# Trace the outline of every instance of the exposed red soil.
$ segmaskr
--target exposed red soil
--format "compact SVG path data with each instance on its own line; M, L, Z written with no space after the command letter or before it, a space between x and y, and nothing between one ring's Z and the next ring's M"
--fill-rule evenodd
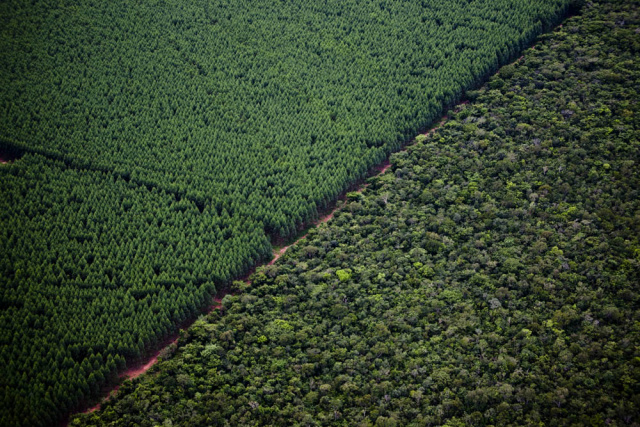
M79 413L88 414L86 413L91 413L95 411L100 409L101 405L101 403L99 403L94 406L87 409ZM113 390L113 392L116 392L119 388L119 386L116 386ZM104 399L105 401L109 399L109 396Z
M122 378L130 379L132 380L138 377L150 369L158 360L158 358L162 353L165 350L166 346L164 346L156 352L148 359L146 363L140 366L135 366L128 369L119 376ZM169 345L176 344L177 342L177 338L172 341Z
M385 173L391 166L390 160L386 159L385 161L375 167L374 166L375 175L381 175Z
M287 245L289 246L285 246L274 252L274 256L273 259L266 265L273 265L286 251L291 245ZM307 236L305 234L304 236L297 240L295 243L296 243Z
M341 206L336 206L332 211L322 217L318 220L316 225L317 225L328 222L329 221L332 219L335 213ZM307 237L306 236L306 235L302 237L303 238Z
M423 135L428 136L434 133L448 120L448 116L447 115L443 115L440 121L434 126L427 131L427 132L423 133ZM470 104L468 103L470 102L466 100L462 102L461 102L456 109L456 112L460 110L462 105Z

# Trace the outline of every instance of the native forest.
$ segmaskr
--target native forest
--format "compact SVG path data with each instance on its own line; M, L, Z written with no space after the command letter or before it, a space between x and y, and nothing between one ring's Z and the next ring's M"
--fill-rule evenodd
M3 0L0 4L0 427L339 426L343 427L584 426L640 427L640 0Z

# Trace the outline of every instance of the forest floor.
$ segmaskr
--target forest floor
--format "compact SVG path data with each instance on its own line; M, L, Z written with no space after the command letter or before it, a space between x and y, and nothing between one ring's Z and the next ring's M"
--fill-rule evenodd
M130 379L134 379L138 377L147 371L157 362L159 357L166 351L166 347L177 343L177 338L170 340L168 344L163 346L157 351L142 365L134 366L128 369L120 375L123 378ZM218 305L214 309L219 307Z

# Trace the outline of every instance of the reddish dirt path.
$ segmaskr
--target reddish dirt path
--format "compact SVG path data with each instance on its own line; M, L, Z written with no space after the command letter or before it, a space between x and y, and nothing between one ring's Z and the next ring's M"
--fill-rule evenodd
M285 246L274 252L274 256L273 259L266 265L273 265L286 251L291 245L287 245L289 246ZM306 234L297 240L294 244L298 242L306 237Z
M387 171L391 166L390 162L387 159L383 165L383 166L380 170L379 174L381 175L387 172Z
M162 346L162 348L153 354L148 361L144 364L139 366L135 366L128 369L123 373L119 377L123 378L132 380L138 377L147 371L157 362L159 357L165 350L167 346ZM177 343L177 338L172 341L169 345L173 345Z

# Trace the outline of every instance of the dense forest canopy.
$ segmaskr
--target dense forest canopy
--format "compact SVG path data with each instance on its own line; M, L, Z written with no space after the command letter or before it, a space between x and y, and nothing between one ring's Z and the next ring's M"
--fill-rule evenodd
M570 10L571 0L515 1L405 1L247 2L203 1L109 2L54 0L0 2L0 153L23 157L0 168L0 425L49 425L98 396L102 386L117 381L118 373L147 350L175 333L177 326L210 304L210 295L271 256L270 236L290 236L365 172L441 114L441 110L510 59Z
M447 426L531 425L568 426L637 426L640 422L640 145L640 27L639 2L597 0L526 52L522 60L502 68L484 87L469 94L471 104L457 107L443 127L392 158L392 171L371 180L364 194L352 193L348 205L327 224L315 229L273 266L260 268L242 294L225 297L223 313L215 312L197 321L180 340L177 351L139 380L125 383L116 397L103 405L100 412L76 417L71 426L125 425L222 426L234 425Z

